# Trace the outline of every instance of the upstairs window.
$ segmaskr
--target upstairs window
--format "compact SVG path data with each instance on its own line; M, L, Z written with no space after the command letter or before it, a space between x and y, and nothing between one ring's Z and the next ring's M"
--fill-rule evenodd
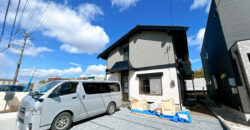
M127 47L126 46L123 50L123 59L124 61L128 61L129 59L129 48Z

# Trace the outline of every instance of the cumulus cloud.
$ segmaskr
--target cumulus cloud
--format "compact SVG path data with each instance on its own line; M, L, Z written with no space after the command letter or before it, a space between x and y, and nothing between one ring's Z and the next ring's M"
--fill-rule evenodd
M61 4L50 1L41 0L39 4L37 5L36 1L30 1L28 7L27 5L27 10L23 17L21 27L28 30L32 32L37 29L42 32L42 34L48 37L55 38L62 43L60 49L69 53L86 53L91 54L100 52L105 46L109 42L109 38L108 36L102 27L94 25L91 23L96 17L104 15L102 11L97 5L88 3L82 4L77 7L73 9L65 4ZM17 3L19 1L13 1L8 13L7 24L12 25L14 19ZM0 0L1 5L0 6L0 18L4 17L6 3L5 0ZM30 18L32 9L37 6L37 9L33 17ZM24 6L25 2L21 2L20 11ZM3 19L0 19L0 22L3 22Z
M136 6L136 3L140 1L138 0L111 0L112 4L112 7L116 6L121 9L118 10L121 11L121 12L127 9L132 6Z
M27 40L26 45L24 52L24 56L25 55L34 57L44 52L52 52L55 51L46 47L37 47L31 42L33 41ZM12 47L6 50L6 52L14 54L20 54L22 43L23 45L23 40L19 39L20 40L15 40L14 44L15 46L13 49ZM2 50L5 49L8 45L7 46L8 42L8 41L4 39L1 41L3 41L0 46L1 51Z
M194 0L191 6L190 7L191 10L193 10L201 8L206 8L205 12L206 11L208 13L210 8L211 2L211 0Z
M57 68L49 69L36 69L35 73L34 74L33 82L35 82L46 79L49 77L79 77L96 76L105 76L105 74L106 66L99 64L101 65L91 65L87 67L85 71L83 71L81 67L73 67L66 69L55 69ZM29 79L32 74L33 70L34 69L20 69L20 70L19 74L18 79L21 83L25 83L28 82ZM75 65L79 65L79 64L71 62L70 64ZM0 61L1 59L1 54L0 56ZM0 66L1 68L1 63Z
M106 71L106 66L99 64L101 65L92 65L88 66L84 73L84 75L93 76L104 76Z
M15 65L15 62L9 58L4 54L0 53L0 78L6 78L10 76L10 73L9 73Z
M198 49L201 49L204 37L205 32L205 28L201 28L196 35L195 35L188 37L188 40L189 46L198 46Z
M47 79L49 77L62 77L75 76L81 74L83 71L81 67L74 67L76 68L71 67L73 68L63 69L36 69L36 70L34 74L34 78L35 82L40 80ZM28 81L28 80L31 75L33 71L33 69L20 69L19 75L19 79L21 82L24 81Z

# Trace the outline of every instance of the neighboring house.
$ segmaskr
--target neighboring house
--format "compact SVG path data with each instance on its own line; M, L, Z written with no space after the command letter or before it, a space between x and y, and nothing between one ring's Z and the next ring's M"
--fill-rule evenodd
M130 97L146 97L147 102L154 102L158 100L174 98L176 105L180 105L183 99L184 85L184 79L192 79L192 74L188 51L187 39L186 32L188 29L188 27L180 26L158 26L142 25L138 25L122 37L112 45L102 52L98 57L107 60L107 67L106 72L107 76L107 80L116 80L121 82L123 99L124 101L128 101Z
M105 77L103 76L90 76L86 78L89 80L105 80Z
M205 76L207 83L207 87L209 95L212 99L225 105L230 107L230 109L236 113L235 115L245 120L250 120L250 53L250 13L249 9L250 5L250 0L212 0L212 2L209 15L205 34L202 48L201 55Z
M58 80L64 80L62 78L58 77L49 77L48 80L48 82Z
M13 83L13 79L0 79L0 85L12 85ZM16 81L16 85L20 84L18 83L20 82Z

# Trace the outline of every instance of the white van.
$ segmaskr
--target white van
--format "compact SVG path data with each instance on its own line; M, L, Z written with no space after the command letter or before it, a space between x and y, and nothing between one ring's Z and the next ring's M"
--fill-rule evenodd
M72 123L78 121L101 114L106 112L108 114L113 114L117 108L121 106L121 102L122 98L121 93L120 83L115 81L88 81L80 80L66 81L61 80L49 82L40 87L33 93L31 93L23 98L20 105L18 112L17 119L17 124L20 129L27 130L49 129L56 130L64 130L69 129Z

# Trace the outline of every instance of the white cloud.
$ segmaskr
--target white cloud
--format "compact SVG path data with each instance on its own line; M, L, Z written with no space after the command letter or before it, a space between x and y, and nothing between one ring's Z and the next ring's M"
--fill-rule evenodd
M81 67L77 67L75 68L62 69L36 69L35 73L34 74L34 80L35 82L43 79L47 79L49 77L62 77L75 76L81 74L83 71ZM18 79L22 82L22 81L27 82L33 71L33 69L20 69L19 75Z
M94 4L91 4L87 3L85 4L79 5L77 8L78 11L81 17L86 18L90 20L94 20L96 16L97 17L99 15L104 15L103 10L102 12L101 8Z
M89 53L87 54L97 53L101 51L109 41L109 37L108 36L102 27L94 25L90 22L97 17L103 15L102 11L97 5L88 3L80 5L74 9L73 9L65 4L64 5L50 1L51 2L50 6L48 1L41 0L34 15L35 17L30 18L32 10L36 5L36 1L30 1L28 7L27 5L27 10L23 18L22 27L31 31L34 31L38 25L42 25L38 28L44 36L55 38L62 43L61 50L71 53ZM13 1L8 14L7 23L8 25L12 25L14 18L16 9L17 1ZM0 18L4 17L5 9L6 4L0 4ZM20 10L24 7L25 2L22 3ZM0 0L0 3L6 3L5 0ZM45 12L47 7L49 7L47 10L49 12L45 13ZM0 19L0 22L3 22L3 19Z
M10 77L10 73L9 73L13 68L15 64L15 63L12 59L8 58L5 54L0 53L0 78L8 78Z
M127 9L132 6L136 6L136 3L140 1L138 0L111 0L112 3L112 7L116 6L121 9L118 11L122 11L121 12Z
M88 66L84 73L84 75L93 76L93 75L98 76L104 76L106 71L106 66L99 64L101 65L92 65Z
M41 53L46 52L50 52L55 51L46 47L37 47L31 42L33 41L27 40L26 46L24 51L24 55L31 56L33 57L39 55ZM6 50L8 52L14 54L20 54L21 47L23 43L23 40L19 39L21 40L15 40L16 42L15 41L15 46L19 46L15 48L10 48ZM5 49L3 48L7 47L7 40L4 39L2 43L2 46L0 46L0 49ZM17 49L18 48L20 49Z
M99 64L101 65L91 65L87 67L85 71L83 71L81 67L73 67L66 69L55 69L57 68L49 69L36 69L35 73L34 74L33 82L37 82L41 80L47 80L48 77L79 77L96 76L105 76L105 74L106 66ZM18 75L18 80L22 83L26 83L28 82L31 75L32 75L33 69L20 69L19 76ZM2 57L0 54L0 59L1 61ZM77 64L75 63L71 62L73 63L71 64ZM0 67L0 71L1 73L1 69ZM1 63L0 66L1 68ZM79 65L78 63L77 65Z
M78 66L82 66L82 65L72 62L68 63L71 65Z
M211 0L194 0L191 6L190 7L191 10L202 8L206 8L206 10L204 10L208 13L210 8L211 2Z
M196 35L188 37L188 40L189 46L198 46L198 49L201 49L204 37L205 32L205 28L201 28Z
M202 61L200 60L202 59L199 58L191 60L192 63L196 63Z

